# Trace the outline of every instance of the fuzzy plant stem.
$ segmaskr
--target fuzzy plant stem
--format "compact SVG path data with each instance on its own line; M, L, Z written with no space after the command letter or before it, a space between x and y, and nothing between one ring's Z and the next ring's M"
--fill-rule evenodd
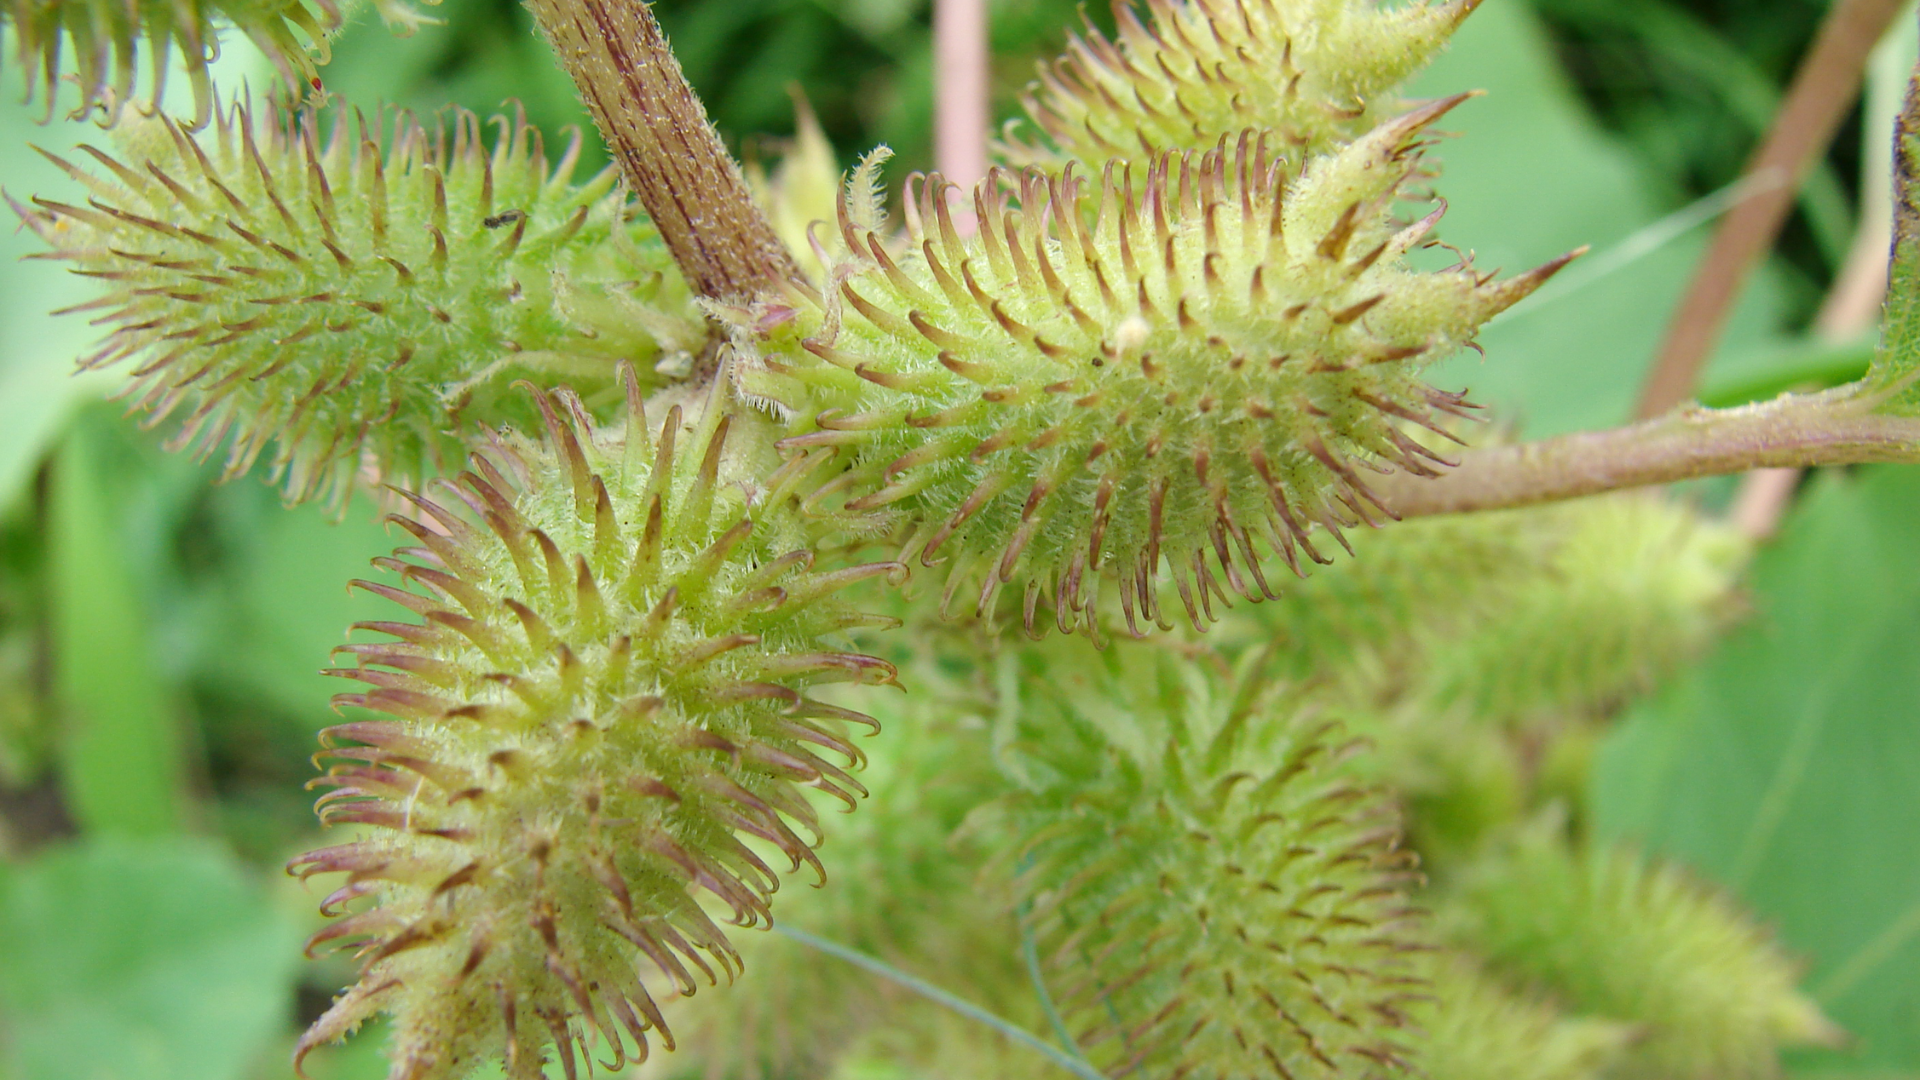
M1920 419L1873 413L1880 396L1855 385L1817 394L1789 395L1767 402L1727 410L1684 409L1662 417L1607 431L1578 433L1533 442L1462 452L1460 466L1430 480L1399 472L1374 482L1373 491L1401 518L1510 508L1765 467L1810 466L1867 462L1920 461Z
M801 277L792 257L755 204L740 171L708 119L703 105L686 78L645 0L528 0L527 6L578 89L592 117L692 288L700 295L718 299L749 298L777 280Z

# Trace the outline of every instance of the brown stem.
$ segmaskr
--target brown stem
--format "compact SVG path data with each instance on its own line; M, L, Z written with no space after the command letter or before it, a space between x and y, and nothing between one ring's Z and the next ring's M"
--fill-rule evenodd
M1660 415L1690 398L1701 369L1718 340L1733 303L1751 271L1772 244L1789 211L1800 182L1831 139L1859 91L1860 76L1871 51L1902 8L1904 0L1838 0L1830 10L1766 138L1748 165L1748 176L1771 170L1791 180L1741 203L1722 220L1676 314L1642 394L1636 415L1642 419Z
M1497 509L1569 499L1611 491L1769 467L1807 466L1878 461L1920 461L1920 419L1873 413L1874 399L1853 385L1817 394L1783 396L1773 401L1726 410L1688 409L1613 430L1574 434L1529 443L1466 451L1459 467L1431 480L1399 472L1370 484L1381 500L1403 518Z
M645 0L527 0L527 5L577 87L585 104L691 286L702 296L734 300L751 296L778 279L802 277L795 262L754 202L739 169L708 120L703 105L686 80Z

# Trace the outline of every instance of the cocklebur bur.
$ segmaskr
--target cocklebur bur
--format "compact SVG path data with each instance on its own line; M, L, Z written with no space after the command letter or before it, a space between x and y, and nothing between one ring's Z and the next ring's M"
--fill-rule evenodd
M1145 21L1130 3L1114 3L1118 40L1110 40L1089 24L1084 35L1073 35L1061 57L1040 66L1038 84L1024 97L1025 112L1045 138L1039 145L1023 141L1011 123L998 149L1011 163L1059 166L1071 160L1095 171L1111 158L1144 160L1169 151L1210 149L1218 140L1248 129L1266 131L1281 145L1315 154L1352 141L1403 106L1397 88L1435 55L1481 0L1424 0L1389 9L1337 0L1248 0L1242 3L1149 1Z
M812 228L834 219L843 178L839 162L810 104L795 92L795 134L770 170L761 158L750 159L743 168L744 176L772 229L797 260L810 281L825 280L831 268L809 240Z
M1433 948L1410 893L1418 881L1416 857L1400 848L1398 815L1385 791L1358 784L1342 762L1366 749L1290 697L1289 687L1256 678L1262 656L1245 657L1230 676L1224 658L1117 642L1103 655L1080 639L1052 645L1049 659L1006 656L1023 687L1008 745L1017 759L1006 814L1015 833L1003 849L1063 1019L1079 1050L1104 1070L1212 1078L1282 1070L1299 1078L1396 1073L1412 1068L1418 1042L1415 1012L1428 993L1424 967Z
M1008 789L992 747L993 720L999 708L988 636L978 623L939 623L919 605L899 605L910 621L898 632L864 635L874 651L897 665L906 694L882 694L862 703L884 734L864 745L869 758L859 777L871 794L859 813L825 821L834 881L829 888L781 896L781 923L882 959L1035 1031L1046 1024L1020 956L1020 933L1008 884L983 875L999 832L977 822ZM681 1052L708 1074L771 1078L802 1070L820 1077L901 1070L926 1077L1020 1075L1045 1066L1031 1049L984 1035L978 1024L904 989L777 936L740 942L750 975L731 993L685 1000Z
M1237 611L1223 632L1235 641L1279 641L1287 674L1323 682L1348 725L1381 746L1370 759L1378 779L1410 800L1414 834L1429 861L1450 865L1557 794L1576 795L1593 745L1613 708L1658 684L1705 651L1741 608L1737 582L1752 543L1676 499L1629 493L1525 509L1418 520L1353 534L1355 553L1295 584L1277 601Z
M779 875L763 856L774 853L820 874L818 815L807 788L851 806L866 792L848 771L862 760L848 730L868 717L809 695L816 684L890 682L889 663L830 644L837 634L890 621L855 608L838 594L893 567L880 563L819 571L790 505L805 463L748 496L722 468L733 415L715 405L687 431L675 407L650 439L636 381L628 368L626 429L600 432L572 394L537 395L545 438L502 435L431 496L407 495L417 514L393 519L421 542L377 564L400 575L404 587L360 583L419 616L419 622L373 621L357 628L394 639L343 646L358 665L335 672L371 686L336 703L386 714L390 720L352 720L324 732L322 821L365 825L364 838L297 858L289 868L301 875L347 874L322 910L341 917L311 943L355 943L361 977L301 1039L300 1056L382 1012L392 1017L394 1078L464 1077L484 1057L502 1055L510 1077L538 1076L549 1045L571 1074L593 1036L619 1057L647 1055L651 1038L674 1045L655 994L686 994L739 973L739 955L699 897L704 893L738 926L764 924Z
M1107 1070L1193 1078L1529 1075L1582 1080L1602 1072L1645 1018L1563 1017L1490 933L1492 971L1444 951L1421 911L1411 844L1442 866L1448 886L1549 794L1534 771L1541 733L1600 712L1667 669L1715 627L1732 567L1666 509L1398 526L1367 472L1441 473L1465 397L1426 386L1424 368L1525 295L1565 260L1504 281L1462 265L1418 274L1404 260L1437 226L1424 192L1433 122L1461 99L1409 104L1395 85L1442 44L1474 2L1157 1L1114 42L1079 40L1038 93L1032 111L1055 146L1006 148L1003 168L972 194L983 232L952 220L948 184L909 181L904 233L887 226L878 193L878 155L812 231L826 148L814 139L760 192L762 210L725 196L738 178L654 28L651 64L601 64L588 98L681 262L602 176L581 190L544 172L544 153L510 123L491 151L462 117L449 155L410 122L324 141L304 118L263 125L236 108L210 137L168 123L129 124L94 205L42 205L22 213L63 255L124 290L102 302L118 327L100 362L138 357L136 396L193 411L186 437L235 438L232 472L266 447L291 497L340 496L375 478L410 486L417 546L381 563L412 590L370 585L419 620L362 624L345 705L391 718L329 731L321 809L361 837L295 861L300 873L345 873L317 945L351 942L362 977L302 1041L302 1054L383 1012L398 1080L452 1080L492 1055L530 1079L553 1053L571 1074L590 1042L618 1060L674 1043L727 1044L713 1067L855 1073L872 1063L937 1076L1017 1075L1037 1062L968 1039L949 1017L903 1035L836 1013L846 973L775 938L741 949L719 923L767 926L779 877L774 863L824 867L812 798L862 793L848 727L871 715L913 729L878 769L885 810L842 831L835 873L854 886L793 920L965 992ZM814 687L880 681L932 650L931 606L908 594L853 608L839 590L904 568L857 560L893 554L942 578L946 604L1106 636L1116 588L1127 627L1155 644L999 645L986 619L910 686L920 696L873 707ZM1717 1020L1655 1031L1664 1061L1722 1051L1752 1031ZM645 8L611 15L560 50L578 75L591 45L644 41ZM673 229L635 131L700 166L666 194L686 219ZM1282 599L1200 647L1171 625L1181 607L1197 631L1238 598ZM1563 904L1566 937L1593 945L1616 913ZM1618 967L1658 988L1676 971L1639 940ZM678 1002L699 981L769 968L715 1009L713 993ZM847 998L919 1024L927 1009L864 986ZM555 43L554 15L609 14L609 4L534 3ZM1778 965L1699 965L1779 987ZM412 483L478 449L467 472L435 487ZM1280 583L1351 542L1360 557ZM903 609L905 641L862 635Z
M1469 341L1484 321L1530 293L1567 259L1501 282L1464 264L1444 273L1414 273L1401 258L1429 235L1439 213L1402 225L1391 212L1419 165L1416 137L1460 99L1454 97L1388 122L1338 152L1304 161L1250 129L1202 154L1162 155L1139 167L1112 161L1096 182L1076 171L993 173L973 193L981 234L961 239L937 175L910 198L905 241L885 235L873 186L883 154L870 157L849 183L840 216L840 247L831 279L731 312L742 391L795 417L786 449L838 448L851 462L813 501L895 513L912 530L901 559L924 566L946 562L947 595L986 613L1004 585L1020 587L1030 630L1043 592L1061 629L1094 628L1102 579L1110 576L1130 630L1165 620L1158 583L1170 575L1190 622L1212 621L1217 601L1275 595L1264 568L1270 550L1292 567L1326 558L1312 533L1386 521L1361 472L1395 467L1428 476L1447 459L1401 430L1407 422L1445 432L1437 417L1465 411L1463 397L1422 383L1419 369Z
M1622 846L1568 841L1551 812L1488 851L1444 897L1439 910L1454 939L1486 956L1494 970L1552 993L1583 1012L1639 1026L1622 1066L1642 1075L1683 1080L1711 1077L1767 1077L1777 1074L1780 1047L1837 1046L1846 1036L1797 988L1798 968L1778 945L1725 895L1674 865L1656 862Z
M1457 955L1444 958L1434 965L1432 984L1436 1006L1426 1015L1427 1028L1419 1049L1419 1067L1430 1080L1469 1080L1490 1075L1519 1080L1577 1080L1615 1075L1637 1034L1633 1025L1600 1019L1563 1015L1553 1003L1513 992L1485 973L1468 957Z
M68 77L77 84L79 102L71 113L76 118L100 109L111 127L134 99L143 37L148 49L152 99L159 100L176 54L192 84L195 128L204 127L217 104L209 73L223 23L244 34L274 65L284 85L300 95L320 87L316 66L329 62L331 35L343 26L342 6L334 0L168 0L133 0L120 4L75 3L68 0L11 0L0 8L0 29L9 33L28 96L38 91L44 96L49 117L54 110L59 82ZM399 33L409 34L431 20L403 0L373 0L384 22ZM62 54L71 52L71 76Z
M454 116L452 137L405 114L337 119L324 136L316 112L257 108L240 99L220 111L210 132L191 135L166 116L125 122L114 131L120 157L83 145L101 173L49 156L91 193L86 206L40 198L13 208L50 248L44 255L109 284L108 293L76 308L109 329L82 367L130 366L124 395L156 425L175 413L186 414L170 444L211 454L225 446L227 476L243 474L265 455L289 502L320 498L338 505L358 486L419 482L462 459L475 423L526 425L538 416L509 386L519 377L566 383L600 403L615 397L614 365L629 360L657 383L656 361L702 348L705 325L647 220L630 205L610 168L580 186L570 178L581 147L577 132L555 166L524 117Z

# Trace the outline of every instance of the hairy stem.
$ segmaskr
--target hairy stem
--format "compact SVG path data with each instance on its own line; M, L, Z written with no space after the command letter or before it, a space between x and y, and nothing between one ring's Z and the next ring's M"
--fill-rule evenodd
M1831 139L1859 91L1861 73L1871 52L1904 5L1902 0L1839 0L1829 13L1767 137L1749 164L1747 174L1776 173L1791 181L1743 202L1723 219L1675 316L1635 413L1640 418L1656 417L1688 399L1747 277L1772 244L1787 215L1801 180Z
M1771 467L1798 467L1880 461L1920 461L1920 419L1883 415L1871 411L1878 398L1853 385L1818 394L1787 395L1773 401L1724 410L1688 409L1621 428L1562 436L1528 443L1466 451L1459 467L1431 480L1399 472L1372 485L1381 500L1403 518L1498 509L1581 497L1610 491Z
M527 0L529 8L577 88L603 136L692 288L701 295L720 299L749 297L777 279L801 277L796 264L755 204L739 169L713 128L645 0Z

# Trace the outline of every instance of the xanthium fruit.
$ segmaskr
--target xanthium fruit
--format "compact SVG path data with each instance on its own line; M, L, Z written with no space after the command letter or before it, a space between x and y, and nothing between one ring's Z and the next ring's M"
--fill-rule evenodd
M650 447L634 383L625 437L599 437L576 397L539 396L545 439L502 437L442 488L446 503L412 495L417 517L394 516L421 544L378 562L418 591L361 582L418 618L358 626L394 640L345 645L359 665L335 672L371 686L336 703L388 715L340 724L324 733L323 821L362 826L362 838L296 858L290 871L347 876L322 909L340 917L309 945L353 944L361 977L303 1037L300 1056L382 1012L393 1017L394 1080L461 1077L486 1056L502 1055L514 1080L540 1076L545 1047L554 1046L570 1078L592 1034L621 1054L647 1055L651 1035L673 1046L655 992L686 993L739 972L739 956L700 899L704 893L742 927L765 923L780 876L761 856L770 851L819 872L820 824L807 788L851 806L866 792L849 772L864 759L849 737L868 717L809 695L816 684L891 682L890 664L828 645L824 638L858 628L892 624L841 599L842 589L894 568L882 563L815 572L811 552L790 528L792 491L778 481L751 504L721 473L732 416L712 407L684 449L680 409L671 409Z
M1011 163L1058 166L1071 159L1096 169L1110 157L1142 159L1175 150L1205 151L1222 138L1249 128L1264 130L1287 148L1318 154L1359 137L1402 106L1396 88L1433 58L1481 0L1412 3L1390 8L1339 0L1148 1L1145 22L1128 0L1117 0L1112 7L1119 34L1112 41L1089 23L1085 34L1071 36L1064 54L1039 68L1039 81L1024 98L1025 111L1050 145L1030 145L1009 133L1000 150Z
M1309 1080L1412 1072L1430 993L1426 920L1408 895L1419 879L1416 856L1399 847L1399 816L1389 793L1361 785L1342 763L1368 747L1270 688L1220 683L1177 669L1185 662L1204 669L1208 656L1162 660L1124 642L1103 658L1062 650L1020 705L1027 790L1008 798L1026 927L1046 957L1060 1015L1079 1049L1107 1074L1188 1077L1284 1076Z
M333 0L133 0L113 4L73 2L69 0L10 0L0 8L0 24L9 28L29 95L39 87L51 112L64 68L62 52L70 49L79 96L75 119L98 107L112 125L134 94L141 40L149 42L153 100L160 100L175 50L192 84L197 128L205 125L215 105L209 70L223 22L247 36L274 65L286 85L300 92L319 87L317 65L329 62L329 36L344 25L340 5ZM429 20L402 0L373 0L383 19L400 33L409 34Z
M866 193L874 162L854 178L840 218L843 252L826 288L799 287L734 316L742 390L795 417L788 451L835 448L848 470L813 496L814 504L898 514L911 531L902 559L948 563L948 603L966 586L985 613L1006 584L1021 584L1028 628L1046 592L1061 630L1092 626L1102 572L1112 573L1129 629L1164 620L1157 586L1163 561L1194 624L1212 618L1216 599L1271 597L1259 548L1269 547L1298 572L1301 556L1324 562L1315 528L1342 541L1340 529L1389 517L1360 474L1393 466L1427 476L1447 459L1402 429L1409 422L1447 436L1440 414L1466 414L1462 396L1425 385L1420 369L1470 341L1481 324L1528 294L1572 256L1504 281L1465 264L1434 274L1411 271L1401 257L1428 236L1440 212L1402 226L1392 211L1420 167L1416 136L1461 99L1453 97L1388 122L1341 151L1305 162L1252 130L1203 154L1159 155L1140 173L1116 160L1095 181L1077 171L994 173L973 193L979 236L960 236L937 176L912 198L904 243L883 235Z
M699 347L707 331L651 222L629 205L611 168L580 186L570 180L581 147L577 134L558 164L550 167L539 134L521 118L498 117L491 147L478 116L457 114L451 139L401 113L390 130L341 118L323 140L312 111L257 113L236 101L208 134L190 135L165 116L118 127L119 157L82 145L104 176L47 155L92 193L86 206L40 198L14 209L52 250L44 254L111 285L107 294L77 307L111 329L82 367L132 364L124 394L156 424L177 411L188 415L170 445L211 452L226 443L228 477L246 472L272 443L271 467L290 501L345 498L365 472L381 482L412 482L458 463L470 441L470 422L526 425L538 416L509 386L519 376L564 379L582 394L615 397L614 366Z

